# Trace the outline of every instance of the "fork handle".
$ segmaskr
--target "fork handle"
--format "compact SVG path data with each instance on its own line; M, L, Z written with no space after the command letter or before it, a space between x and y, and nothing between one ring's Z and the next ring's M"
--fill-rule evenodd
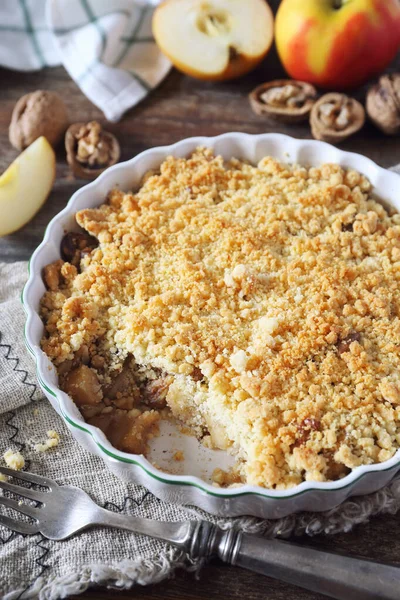
M289 583L340 600L398 600L400 585L400 568L371 561L323 551L300 545L277 540L270 540L246 534L239 533L234 543L236 547L230 557L230 563ZM224 552L219 552L221 558L224 559Z
M243 533L234 529L223 530L207 521L188 521L180 523L161 522L142 518L129 517L98 508L95 523L114 527L118 527L167 541L187 552L194 558L207 558L215 555L225 562L245 568L339 600L399 600L400 578L400 568L371 561L323 551L279 540L272 540Z

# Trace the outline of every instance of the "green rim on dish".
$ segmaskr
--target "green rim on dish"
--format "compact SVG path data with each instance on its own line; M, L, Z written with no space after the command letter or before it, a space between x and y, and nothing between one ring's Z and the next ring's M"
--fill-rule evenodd
M90 431L80 424L72 420L69 416L65 414L60 405L57 395L41 378L39 373L36 354L29 344L26 334L26 325L25 323L24 334L25 344L28 350L35 358L36 374L41 387L57 400L63 419L71 426L84 432L90 435L92 439L101 451L110 457L121 462L131 464L141 468L147 475L160 482L173 485L178 485L196 488L208 495L223 499L240 497L245 496L258 496L274 500L284 500L294 498L309 492L328 492L344 490L362 479L367 473L363 473L355 480L341 487L332 489L314 488L309 488L288 496L271 496L266 493L261 493L253 491L236 493L227 495L209 490L194 482L181 481L165 479L146 468L145 466L135 460L120 456L110 451L95 439L91 431ZM379 472L386 472L396 467L395 465L384 469L379 470ZM26 313L23 297L24 287L21 296L21 301Z
M61 415L68 425L89 434L102 453L120 462L132 464L139 467L147 474L155 480L169 484L186 486L195 488L210 496L217 497L223 499L234 498L242 496L257 496L274 500L288 500L308 492L339 492L353 486L365 476L375 471L367 471L361 474L350 482L338 487L328 489L311 487L286 496L271 496L264 492L251 491L247 492L240 492L229 494L215 492L204 487L196 482L192 482L166 479L147 468L142 464L133 459L123 457L113 453L96 440L92 432L66 415L62 409L57 394L46 385L40 378L38 367L38 358L35 351L31 348L26 336L26 324L25 326L25 343L30 353L34 356L36 365L36 371L39 382L43 389L56 399ZM400 470L400 460L397 458L397 463L386 468L380 468L377 472L386 472L395 469ZM229 133L207 139L215 142L222 137L229 139L233 139ZM377 167L380 172L385 170L378 166L372 161L364 157L364 159L370 167ZM195 140L198 142L205 140L205 136L204 137L190 138L184 141L191 141ZM292 140L289 136L278 134L278 137L283 139ZM25 312L27 312L24 302L23 294L22 292L21 299ZM170 153L179 142L168 147ZM323 142L314 142L321 147L328 145ZM28 270L31 277L31 259L28 264ZM345 152L349 157L356 156L356 154ZM241 134L247 137L259 137L246 134ZM46 233L51 223L46 226ZM231 133L236 136L236 131ZM160 148L165 151L166 147ZM183 476L176 476L180 478Z

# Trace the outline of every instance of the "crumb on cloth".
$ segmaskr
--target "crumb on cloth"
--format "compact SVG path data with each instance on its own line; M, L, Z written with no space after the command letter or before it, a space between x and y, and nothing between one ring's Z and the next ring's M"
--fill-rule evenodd
M8 467L15 470L22 470L25 465L25 459L23 455L19 451L15 452L9 448L3 455L3 457L7 466Z
M47 439L42 443L35 443L33 447L36 452L45 452L53 448L58 446L60 441L60 437L58 433L54 430L48 430L47 433Z

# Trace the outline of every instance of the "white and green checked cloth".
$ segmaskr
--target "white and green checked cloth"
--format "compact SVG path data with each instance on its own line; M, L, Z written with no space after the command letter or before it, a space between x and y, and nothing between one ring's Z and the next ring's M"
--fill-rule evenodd
M86 96L103 111L106 118L111 121L118 121L124 113L147 95L167 74L171 65L167 58L160 52L151 33L152 5L157 4L157 0L0 0L0 65L13 70L32 71L62 64Z

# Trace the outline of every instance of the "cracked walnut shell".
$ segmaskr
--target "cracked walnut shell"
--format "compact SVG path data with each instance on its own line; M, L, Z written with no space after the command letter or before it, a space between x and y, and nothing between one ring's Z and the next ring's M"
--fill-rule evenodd
M90 179L94 179L106 169L118 162L120 155L120 147L118 141L114 135L109 132L104 131L98 122L94 121L87 123L75 123L68 128L65 138L65 146L67 154L67 161L74 175L79 178Z
M249 98L252 109L255 113L277 121L292 123L306 120L317 97L317 91L313 85L299 81L287 79L276 80L262 84L257 87L250 93Z
M368 115L372 122L387 135L395 135L400 133L400 73L393 73L395 74L384 75L380 78L378 83L371 88L368 92L366 102L366 107Z
M312 134L315 139L333 143L337 143L342 141L362 128L365 122L365 111L362 105L356 100L340 93L329 93L322 96L314 105L311 110L310 119Z
M9 130L9 139L12 146L21 151L28 147L39 137L44 136L54 148L61 140L67 127L69 122L67 109L60 95L54 92L43 90L38 90L20 97L13 110Z

